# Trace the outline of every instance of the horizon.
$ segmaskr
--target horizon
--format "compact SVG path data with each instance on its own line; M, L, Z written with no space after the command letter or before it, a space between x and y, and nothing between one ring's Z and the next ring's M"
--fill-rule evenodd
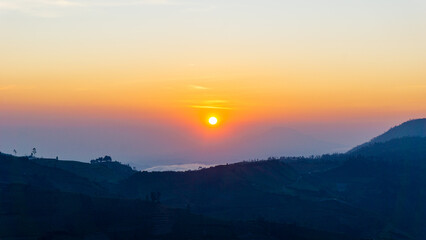
M237 157L233 159L224 157L219 161L209 161L209 158L204 158L208 161L201 161L197 162L197 158L189 162L184 161L192 158L184 159L180 162L175 159L166 159L162 161L153 161L149 164L138 164L138 161L133 162L128 159L122 159L113 157L113 161L117 161L124 164L128 164L140 171L179 171L196 170L200 167L203 168L207 168L220 165L254 160L265 160L271 157L275 158L286 157L305 157L318 156L326 154L335 154L344 153L369 141L393 128L402 124L403 123L415 120L424 120L425 118L419 118L417 119L411 119L394 125L389 127L384 131L378 131L376 135L369 138L352 146L347 146L329 151L327 151L325 147L318 152L309 152L312 148L304 145L295 145L302 148L299 150L308 152L304 154L302 153L286 154L266 152L266 154L254 155L247 155L243 157L237 153ZM82 159L69 157L59 158L60 155L56 154L49 156L43 156L43 150L40 154L38 147L37 150L36 158L55 159L55 156L64 161L77 161L89 163L90 160L104 156L102 152L97 155L89 153L93 157L89 159ZM23 157L32 155L31 152L33 148L27 148L28 153L20 151L16 148L13 148L10 152L6 151L0 151L0 153ZM300 133L289 128L286 128L280 127L293 133L300 134ZM249 152L254 153L259 149L255 147L254 151ZM200 152L201 154L205 154L207 152ZM368 133L371 133L371 129L369 129ZM154 157L153 160L159 160ZM15 154L14 151L18 151Z

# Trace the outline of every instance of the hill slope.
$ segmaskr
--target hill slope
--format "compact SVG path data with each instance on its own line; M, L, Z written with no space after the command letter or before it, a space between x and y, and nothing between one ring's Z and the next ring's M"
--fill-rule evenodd
M0 154L0 183L9 184L22 184L36 187L41 189L50 190L59 190L65 192L82 193L92 195L107 195L107 190L102 186L85 178L64 170L40 165L23 157L16 157L8 155Z
M60 169L74 174L78 176L86 178L92 181L104 183L115 183L125 179L129 177L136 172L131 167L122 164L118 162L105 162L92 164L75 161L67 161L52 159L37 158L31 161L37 164L43 166Z
M371 157L384 159L391 160L395 159L398 160L409 160L408 162L414 163L415 162L426 166L426 137L404 137L394 139L384 142L378 142L367 144L360 148L355 149L348 154L351 155L360 155L366 157Z
M151 192L160 192L162 201L165 205L182 208L188 207L195 213L201 214L224 220L243 220L263 219L280 223L294 223L298 226L307 224L311 227L325 231L341 232L355 236L370 236L372 228L376 228L381 224L374 216L360 209L349 205L342 201L332 201L333 196L317 188L311 183L304 180L297 171L282 161L270 160L271 161L248 162L219 166L198 171L188 172L158 172L154 173L142 172L134 175L120 184L119 188L121 195L133 198L143 198Z
M338 199L343 199L354 206L378 214L380 219L386 219L386 226L383 230L384 233L390 234L396 239L405 239L394 234L403 234L411 239L423 239L426 234L426 191L426 174L426 137L403 137L384 142L371 143L348 154L347 159L342 165L328 171L319 173L312 177L317 184Z
M421 119L417 119L408 121L401 124L392 128L383 134L378 136L374 138L368 142L356 147L349 151L349 153L353 152L370 144L385 142L394 139L406 137L426 137L426 118Z
M109 195L97 183L61 169L37 164L36 161L0 154L0 239L197 239L301 239L341 239L357 239L336 233L323 231L282 223L273 223L263 220L257 221L229 222L191 214L191 209L172 209L158 203ZM275 162L240 164L233 166L221 166L210 172L162 173L161 176L155 173L140 173L144 181L139 186L157 189L161 185L164 189L177 187L181 191L193 185L194 189L189 188L188 194L192 191L199 193L206 192L206 198L201 200L209 203L209 196L226 197L226 189L237 193L240 203L248 196L252 206L266 206L272 201L276 207L284 203L276 200L266 201L261 198L266 195L253 192L248 195L239 195L241 186L244 190L253 187L257 189L268 187L267 191L276 191L279 184L294 181L295 173L283 163ZM186 199L175 192L168 197ZM128 182L141 177L137 175L129 178ZM225 200L224 205L218 204L217 208L228 207ZM230 209L240 209L233 204ZM66 164L78 165L77 161ZM138 185L132 187L136 190L140 189ZM228 197L236 197L231 192ZM292 207L298 202L294 199ZM305 208L299 206L299 212ZM225 178L218 178L216 174ZM270 193L271 198L275 195Z

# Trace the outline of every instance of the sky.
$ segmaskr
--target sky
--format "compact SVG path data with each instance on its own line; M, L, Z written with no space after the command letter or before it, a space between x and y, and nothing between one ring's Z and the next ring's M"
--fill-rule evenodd
M187 0L0 0L0 151L27 154L36 146L40 155L85 161L107 154L116 159L142 168L168 164L193 163L213 164L276 155L308 155L348 149L367 140L408 119L426 117L426 2L422 0L319 0L294 1ZM206 119L215 115L219 121L217 126L209 126Z

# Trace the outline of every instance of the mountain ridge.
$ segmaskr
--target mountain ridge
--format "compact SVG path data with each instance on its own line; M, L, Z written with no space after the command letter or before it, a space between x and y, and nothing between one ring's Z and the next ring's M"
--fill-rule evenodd
M375 143L380 143L389 141L393 139L408 137L426 137L426 118L421 118L417 119L412 119L401 124L394 126L384 133L371 139L371 140L367 142L355 147L348 151L348 153L352 153L362 148Z

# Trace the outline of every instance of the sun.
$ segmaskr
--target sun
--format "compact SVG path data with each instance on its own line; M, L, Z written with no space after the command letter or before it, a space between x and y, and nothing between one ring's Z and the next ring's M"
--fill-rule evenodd
M218 121L219 120L215 117L210 117L208 121L210 125L216 125Z

